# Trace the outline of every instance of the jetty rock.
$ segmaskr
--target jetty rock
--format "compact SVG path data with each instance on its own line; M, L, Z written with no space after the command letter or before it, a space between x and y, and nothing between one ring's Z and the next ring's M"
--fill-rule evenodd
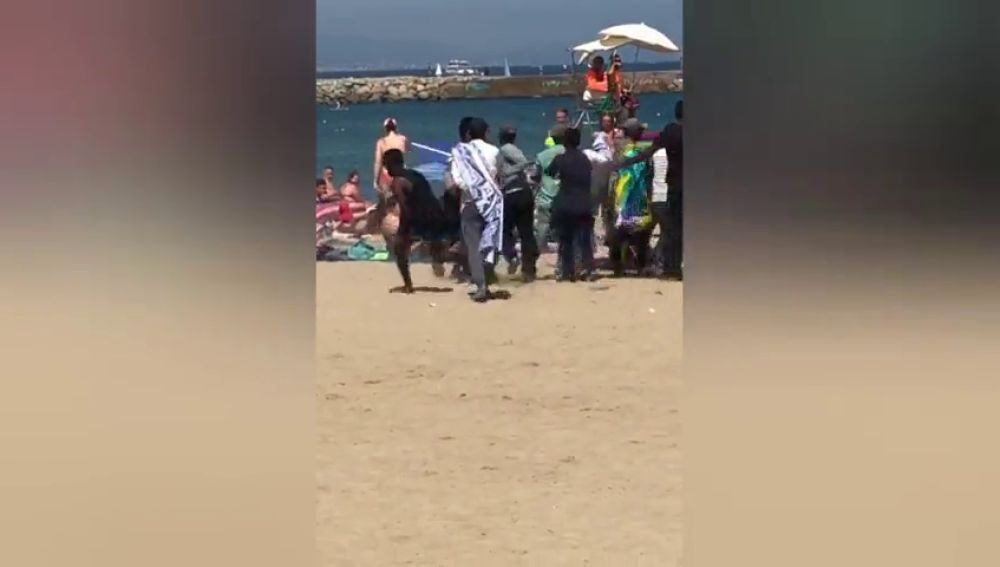
M316 83L316 101L321 104L332 104L338 101L347 105L383 102L444 100L478 98L531 98L561 96L576 96L582 89L583 76L559 75L542 76L494 77L448 77L404 76L381 78L353 78L319 79ZM641 94L684 91L681 72L636 72L636 74L626 73L626 78L632 85L634 93Z

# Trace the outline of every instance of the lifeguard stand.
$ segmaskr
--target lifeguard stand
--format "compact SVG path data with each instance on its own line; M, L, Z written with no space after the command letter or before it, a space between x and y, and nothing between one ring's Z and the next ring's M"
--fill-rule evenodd
M577 65L589 59L591 55L600 52L614 52L627 46L635 48L635 62L638 63L640 50L662 53L677 53L681 50L667 37L657 30L643 23L637 24L625 24L609 27L598 32L598 39L578 45L569 49L573 73L573 79L579 84L576 72ZM581 126L593 126L595 119L599 120L600 112L612 112L617 114L620 102L616 100L593 103L583 101L581 96L577 102L577 114L574 121ZM636 75L633 70L632 84L636 84ZM600 106L602 102L610 102L611 106ZM579 62L576 55L580 53Z
M584 100L584 97L577 97L577 103L576 116L573 122L574 127L578 128L582 128L586 127L592 130L600 124L601 116L608 113L615 114L618 108L617 102L612 95L608 95L596 101L592 100Z

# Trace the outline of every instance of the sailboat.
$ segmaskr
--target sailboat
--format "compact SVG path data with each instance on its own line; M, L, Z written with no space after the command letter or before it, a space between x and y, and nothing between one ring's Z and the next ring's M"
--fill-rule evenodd
M443 76L443 71L441 66L440 63L437 63L434 73L435 77L439 77Z
M511 77L511 72L508 60L505 57L504 72L504 77Z

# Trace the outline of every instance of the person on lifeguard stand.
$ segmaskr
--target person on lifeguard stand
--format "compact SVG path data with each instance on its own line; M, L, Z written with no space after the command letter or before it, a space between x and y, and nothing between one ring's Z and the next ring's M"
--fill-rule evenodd
M610 89L609 80L609 76L605 69L605 62L602 56L598 55L591 60L591 65L586 74L586 84L583 99L585 102L600 101L607 97Z
M612 64L607 74L609 75L609 89L617 98L621 99L625 85L622 75L622 62L620 54L616 52L612 56Z

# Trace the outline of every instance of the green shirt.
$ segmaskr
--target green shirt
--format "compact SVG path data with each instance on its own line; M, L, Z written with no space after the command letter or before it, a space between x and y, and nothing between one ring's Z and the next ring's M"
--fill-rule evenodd
M538 154L536 159L541 175L541 182L539 190L536 196L536 202L544 206L549 206L559 190L559 180L544 173L555 157L563 153L566 149L561 145L555 145Z

